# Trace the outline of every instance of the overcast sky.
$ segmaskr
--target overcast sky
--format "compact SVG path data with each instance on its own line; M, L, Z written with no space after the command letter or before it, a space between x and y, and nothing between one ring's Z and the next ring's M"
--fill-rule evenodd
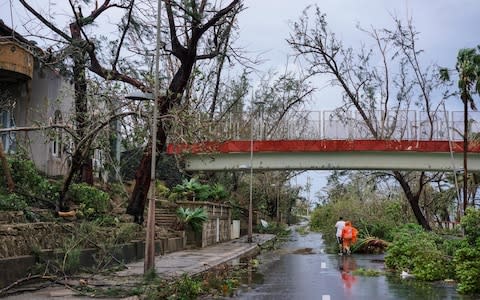
M415 27L420 34L418 48L426 51L422 56L424 63L431 63L454 68L458 49L468 47L474 47L480 44L480 0L323 0L319 1L303 0L246 0L244 5L248 8L239 17L241 35L237 45L248 49L251 54L261 54L267 61L260 69L264 70L273 69L283 70L287 60L287 56L292 53L286 41L290 32L290 26L293 21L298 20L303 10L309 5L317 4L325 14L330 28L343 41L345 46L359 47L361 42L371 42L365 34L356 29L357 25L367 28L393 28L392 14L402 19L412 18ZM335 108L335 104L320 100L313 106L322 110Z

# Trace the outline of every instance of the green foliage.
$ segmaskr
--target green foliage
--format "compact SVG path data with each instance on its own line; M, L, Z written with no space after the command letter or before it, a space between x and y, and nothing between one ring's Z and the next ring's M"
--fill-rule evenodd
M157 180L156 183L156 193L157 195L162 197L167 198L170 193L170 189L166 186L164 185L162 181Z
M458 281L458 286L457 288L460 293L465 293L467 294L480 292L480 235L479 231L480 225L480 210L472 208L468 208L465 214L461 220L461 224L465 232L465 239L455 254L454 259L456 273Z
M480 211L479 209L475 209L470 207L466 210L465 214L461 219L461 225L464 230L467 241L473 246L480 237Z
M475 293L480 293L480 239L477 239L476 245L471 245L470 243L464 242L462 246L455 254L454 260L456 275L458 280L458 284L457 289L460 293L468 294Z
M216 201L219 201L224 199L228 197L229 194L228 193L225 188L222 184L216 183L211 187L210 194L210 198L211 198Z
M370 277L376 277L384 274L382 273L384 272L378 271L380 270L370 269L359 268L353 271L352 272L353 275L363 276Z
M181 207L177 209L177 216L180 222L183 226L189 226L196 232L200 232L202 229L203 223L207 221L208 217L206 213L203 208L197 208L193 210L189 208L185 208Z
M189 276L185 273L174 285L175 289L173 294L167 298L170 300L185 300L196 299L202 292L202 282Z
M344 199L339 195L336 200L317 207L311 214L310 223L311 230L321 231L328 246L328 251L336 252L337 250L335 234L336 230L334 226L340 216L344 218L352 221L353 226L359 230L359 242L364 237L375 237L382 240L391 241L393 238L393 231L401 225L413 221L412 216L402 200L378 200L365 202L361 202L357 197L352 197L344 196Z
M200 183L194 178L188 180L183 180L181 185L179 184L172 188L172 193L176 199L185 200L199 200L203 201L207 191L208 187Z
M109 204L109 199L110 199L108 194L98 189L87 184L81 183L83 184L74 184L70 187L69 195L75 203L79 205L80 211L82 215L88 219L93 219L107 212Z
M9 211L21 211L27 208L28 204L24 196L19 195L15 193L12 193L8 194L0 194L0 210Z
M472 95L474 93L480 93L480 53L477 53L477 48L466 48L464 49L460 49L458 53L457 60L456 68L459 74L458 86L460 90L461 98L464 101L468 101L471 105L472 109L476 110L476 109ZM480 45L478 48L480 49Z
M120 243L125 243L129 241L131 241L135 234L135 233L138 229L138 224L128 223L123 223L115 229L115 241L117 244Z
M0 209L13 210L21 210L28 206L43 204L53 205L58 197L60 186L59 184L50 182L40 174L35 167L33 161L21 155L13 155L8 157L8 162L11 169L12 177L15 183L16 193L13 194L7 193L3 180L0 180ZM4 176L2 168L0 168L0 177ZM9 194L6 199L1 194ZM18 202L18 204L13 204L13 202ZM41 201L41 203L36 202Z
M417 279L426 281L441 280L453 276L454 272L453 266L445 254L436 243L441 243L441 239L433 233L424 231L421 226L414 224L407 224L401 227L394 235L394 241L388 248L385 258L385 264L390 268L398 271L407 270L414 274Z
M72 274L79 270L80 266L80 257L81 251L80 242L77 238L73 237L65 242L62 249L64 254L62 263L60 265L60 271L65 274Z
M225 199L228 195L228 193L223 185L218 183L214 184L213 186L206 184L199 183L196 178L193 178L189 180L183 180L182 184L179 184L172 188L171 192L168 198L173 201L178 200L190 200L209 201L207 200L215 201L219 201Z

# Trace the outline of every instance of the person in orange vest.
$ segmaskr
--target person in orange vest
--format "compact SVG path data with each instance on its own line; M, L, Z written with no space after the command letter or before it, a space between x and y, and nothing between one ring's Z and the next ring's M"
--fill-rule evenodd
M343 244L342 242L343 249L343 253L349 254L351 253L350 249L351 245L357 241L358 230L354 227L352 226L351 221L346 221L345 224L344 228L342 230L342 236Z

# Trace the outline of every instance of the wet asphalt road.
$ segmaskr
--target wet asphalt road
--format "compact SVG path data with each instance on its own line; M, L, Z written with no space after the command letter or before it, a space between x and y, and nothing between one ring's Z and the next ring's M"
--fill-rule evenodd
M263 254L258 258L261 263L258 269L251 277L251 283L244 286L237 295L237 299L298 299L303 300L314 299L318 300L359 299L454 299L470 300L475 298L458 295L453 284L440 283L436 284L425 284L410 280L405 280L392 276L383 275L374 277L358 276L353 275L352 271L358 268L384 270L383 256L354 254L350 256L340 256L336 254L326 254L323 240L320 233L310 233L303 236L293 231L292 237L280 249Z

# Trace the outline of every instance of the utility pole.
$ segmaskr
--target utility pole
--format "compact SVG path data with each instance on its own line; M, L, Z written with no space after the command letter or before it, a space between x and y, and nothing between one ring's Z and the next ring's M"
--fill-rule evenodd
M150 195L147 216L146 241L145 249L144 270L145 275L148 271L155 270L155 204L155 200L156 164L157 122L158 114L157 109L159 98L159 59L160 47L161 5L161 0L157 0L157 21L156 44L155 62L154 87L154 101L153 106L152 127L151 132L152 136L151 155L151 177L149 191Z
M256 106L260 106L262 109L265 102L259 101L255 101L257 102L252 101L252 114L251 118L250 139L250 178L249 197L248 220L248 234L247 239L248 243L252 243L253 239L253 160L254 132L254 118L253 118Z

